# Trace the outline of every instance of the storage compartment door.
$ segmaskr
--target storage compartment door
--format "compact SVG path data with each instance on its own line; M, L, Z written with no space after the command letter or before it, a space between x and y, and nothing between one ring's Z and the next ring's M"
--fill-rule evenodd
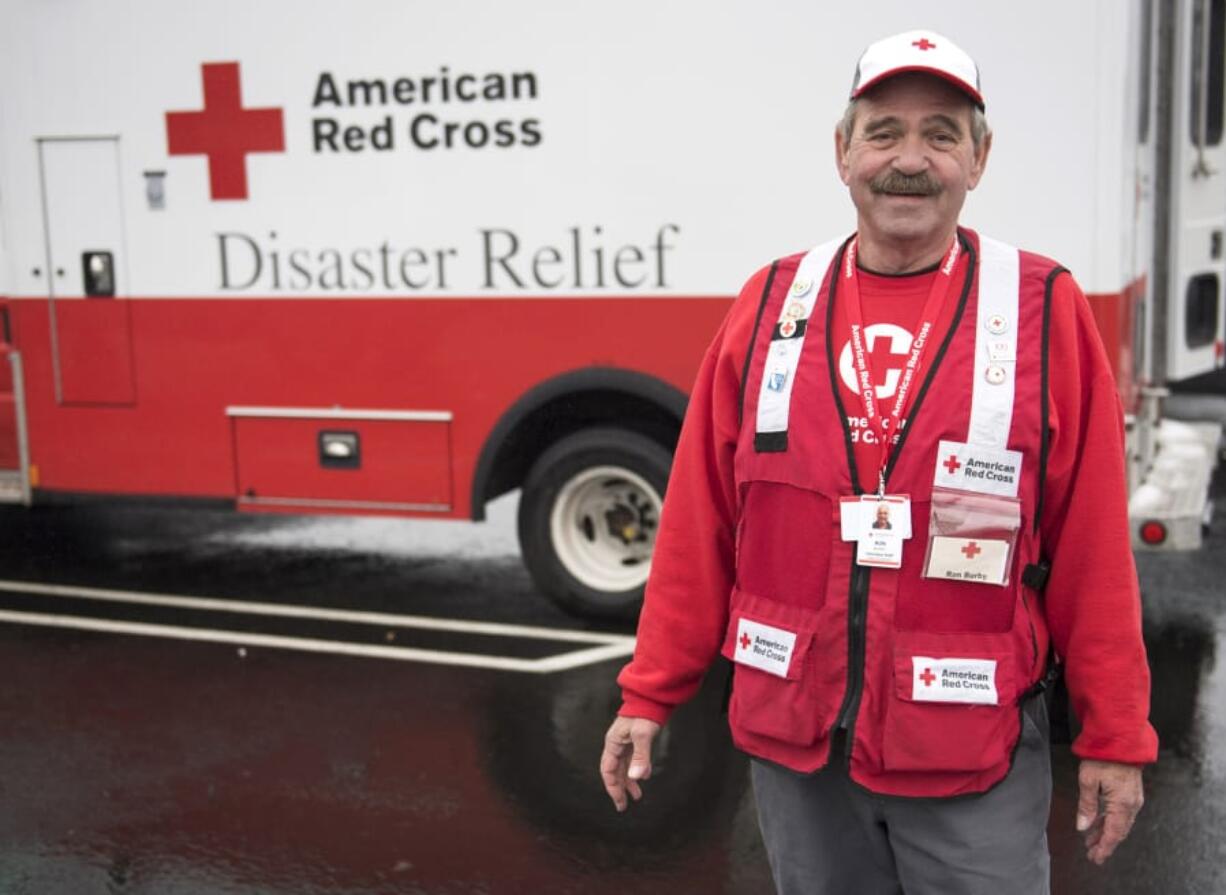
M347 512L448 513L451 509L450 412L427 411L232 407L226 410L232 421L237 463L237 496L240 509L297 512Z

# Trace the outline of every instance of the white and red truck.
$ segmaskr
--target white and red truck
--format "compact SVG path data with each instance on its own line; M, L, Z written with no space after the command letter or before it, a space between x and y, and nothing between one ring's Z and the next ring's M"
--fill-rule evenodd
M1218 429L1175 425L1163 417L1164 387L1223 366L1226 193L1223 92L1226 0L1052 2L969 8L962 4L701 3L628 1L600 9L576 2L390 2L0 0L0 492L23 503L94 496L223 501L244 512L389 514L480 520L490 499L521 487L519 530L525 560L545 593L574 610L611 614L633 611L646 576L671 455L697 363L740 284L759 265L853 227L852 208L833 170L832 139L860 48L886 32L926 26L947 33L979 58L995 142L987 177L964 211L964 224L1061 260L1090 294L1130 417L1136 541L1197 544Z

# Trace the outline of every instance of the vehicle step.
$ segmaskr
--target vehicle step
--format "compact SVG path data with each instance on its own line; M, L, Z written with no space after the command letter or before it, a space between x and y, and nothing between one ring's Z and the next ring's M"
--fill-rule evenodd
M0 503L23 503L25 499L21 470L0 470Z

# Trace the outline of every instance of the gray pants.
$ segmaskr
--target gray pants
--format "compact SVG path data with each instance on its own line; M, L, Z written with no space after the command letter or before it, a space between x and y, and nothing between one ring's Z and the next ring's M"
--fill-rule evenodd
M1022 735L1010 774L987 794L951 799L914 799L877 796L849 782L839 751L833 766L808 777L756 760L752 764L752 778L763 837L779 895L1039 895L1049 893L1049 856L1046 837L1051 795L1051 773L1046 705L1041 697L1030 699L1023 712Z

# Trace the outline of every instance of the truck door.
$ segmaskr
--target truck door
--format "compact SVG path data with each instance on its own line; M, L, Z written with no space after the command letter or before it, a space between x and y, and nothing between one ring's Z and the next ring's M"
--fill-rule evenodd
M1191 0L1178 6L1162 4L1173 17L1172 97L1170 115L1171 160L1169 273L1164 321L1154 320L1166 333L1155 332L1155 374L1160 384L1208 372L1226 363L1224 336L1223 283L1226 277L1226 149L1222 138L1226 113L1226 0Z
M124 405L136 402L128 300L124 299L126 285L118 138L46 138L38 140L47 260L46 277L50 310L52 355L57 401L64 405Z

